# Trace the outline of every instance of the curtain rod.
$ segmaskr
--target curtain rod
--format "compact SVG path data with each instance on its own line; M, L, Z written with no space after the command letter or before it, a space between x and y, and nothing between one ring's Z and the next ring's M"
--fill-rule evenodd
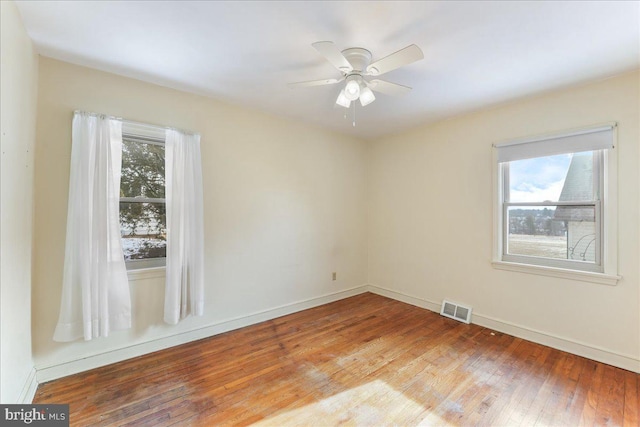
M99 117L103 117L120 121L124 122L138 126L146 127L158 129L164 129L173 130L181 132L185 134L201 136L198 132L167 126L163 126L157 125L125 119L121 117L98 113L90 112L79 110L74 110L74 114L87 114L93 116Z

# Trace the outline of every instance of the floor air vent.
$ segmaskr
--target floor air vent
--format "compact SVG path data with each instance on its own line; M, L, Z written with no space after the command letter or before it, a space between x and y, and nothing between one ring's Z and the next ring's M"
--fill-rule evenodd
M469 324L470 323L472 308L465 306L445 300L443 300L441 311L441 315Z

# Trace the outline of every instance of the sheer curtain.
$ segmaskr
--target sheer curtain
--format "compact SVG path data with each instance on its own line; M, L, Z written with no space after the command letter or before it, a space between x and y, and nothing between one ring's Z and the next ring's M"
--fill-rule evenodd
M122 147L122 123L118 120L85 112L76 112L73 119L72 132L72 145L65 255L60 315L53 339L57 341L71 341L82 337L86 340L101 336L107 336L111 330L126 329L131 326L131 306L128 279L121 244L119 214L119 195Z
M204 260L203 248L204 248L202 175L200 149L200 135L187 134L169 128L166 132L165 163L167 238L166 278L164 318L166 323L175 324L188 315L202 315L204 302L204 282L203 278Z

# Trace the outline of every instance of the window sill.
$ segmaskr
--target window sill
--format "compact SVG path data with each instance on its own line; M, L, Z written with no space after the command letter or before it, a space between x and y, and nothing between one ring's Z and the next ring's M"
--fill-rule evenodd
M166 268L163 266L159 267L134 269L132 269L127 271L128 279L130 281L136 281L150 279L161 278L165 278L166 274Z
M492 266L497 269L547 276L594 283L611 286L615 286L622 276L616 275L582 271L564 269L560 268L540 266L501 261L493 261Z

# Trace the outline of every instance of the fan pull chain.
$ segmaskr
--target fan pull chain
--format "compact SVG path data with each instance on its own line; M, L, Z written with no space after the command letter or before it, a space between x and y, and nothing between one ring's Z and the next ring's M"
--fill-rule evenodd
M356 105L354 101L353 106L353 120L352 124L354 128L356 125Z

